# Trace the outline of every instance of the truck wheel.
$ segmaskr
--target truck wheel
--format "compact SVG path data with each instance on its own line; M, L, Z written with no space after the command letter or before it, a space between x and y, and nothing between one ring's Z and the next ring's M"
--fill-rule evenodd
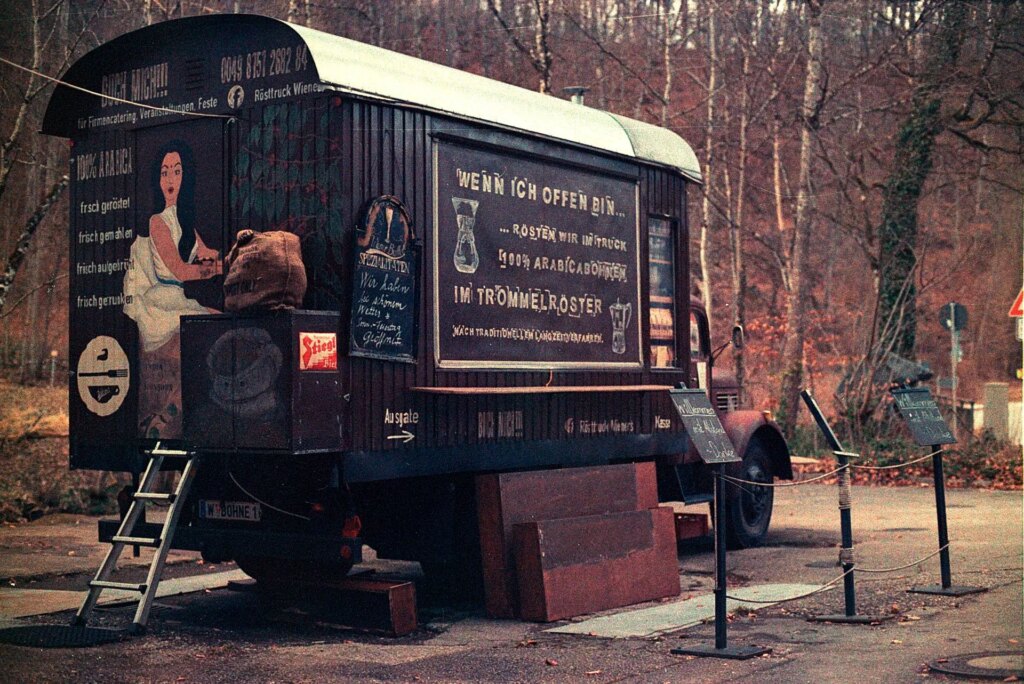
M738 549L761 546L765 543L773 506L773 488L746 484L728 483L727 488L727 499L726 506L729 518L727 532L727 544L729 548ZM758 442L752 442L747 449L740 468L735 471L730 471L730 475L749 482L762 482L770 485L773 480L770 459Z

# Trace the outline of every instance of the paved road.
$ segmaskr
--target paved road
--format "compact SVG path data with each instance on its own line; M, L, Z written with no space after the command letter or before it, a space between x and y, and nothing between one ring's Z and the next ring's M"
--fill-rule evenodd
M357 633L310 619L298 609L269 608L257 595L222 590L160 600L144 637L88 649L35 649L0 644L0 682L82 681L475 682L692 682L744 681L827 682L913 682L945 678L927 671L927 662L983 651L1022 651L1022 498L1020 492L952 490L948 494L954 584L985 586L988 592L958 599L906 593L907 588L938 582L938 558L892 573L858 576L858 613L892 618L872 626L845 626L806 621L807 616L843 612L842 589L735 615L729 626L729 643L771 646L771 655L743 662L670 655L673 646L713 642L713 625L706 624L649 638L610 639L547 632L553 626L487 619L473 607L421 601L419 631L399 639ZM834 487L812 485L778 490L771 546L729 554L730 586L739 589L779 583L821 585L837 577L838 516ZM933 493L930 488L855 488L853 516L858 565L867 569L900 566L930 554L937 548ZM94 560L91 520L75 526L73 517L0 530L0 575L21 586L67 589L84 584L85 575L58 577L49 573L80 571L79 559ZM713 557L708 547L685 548L680 555L681 601L706 595L712 588ZM197 565L194 558L182 554L173 572L180 575L229 570ZM101 623L130 619L128 608L104 611ZM383 571L416 573L415 564L378 564ZM55 623L67 618L67 612L27 620ZM0 591L0 615L6 596Z

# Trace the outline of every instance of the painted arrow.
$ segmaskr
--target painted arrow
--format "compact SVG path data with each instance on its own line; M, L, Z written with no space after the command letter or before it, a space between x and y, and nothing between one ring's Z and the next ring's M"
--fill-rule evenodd
M415 435L407 430L403 430L400 434L391 435L387 436L387 440L401 440L406 443L407 443L415 439Z

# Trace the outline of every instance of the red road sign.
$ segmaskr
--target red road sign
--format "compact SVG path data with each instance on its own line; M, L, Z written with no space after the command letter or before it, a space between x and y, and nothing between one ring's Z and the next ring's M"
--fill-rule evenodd
M1011 317L1024 317L1024 288L1020 291L1009 311L1008 315Z

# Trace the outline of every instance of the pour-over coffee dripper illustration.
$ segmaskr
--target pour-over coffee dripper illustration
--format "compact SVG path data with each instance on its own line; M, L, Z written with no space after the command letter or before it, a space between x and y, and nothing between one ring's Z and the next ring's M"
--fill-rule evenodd
M458 231L453 260L457 271L469 274L475 273L479 265L479 256L476 246L474 230L477 209L479 202L475 200L453 197L452 202L455 210L458 227Z
M616 303L609 306L611 316L613 329L612 336L612 351L616 354L624 354L626 350L625 328L630 324L632 307L631 303L621 304L617 298Z

